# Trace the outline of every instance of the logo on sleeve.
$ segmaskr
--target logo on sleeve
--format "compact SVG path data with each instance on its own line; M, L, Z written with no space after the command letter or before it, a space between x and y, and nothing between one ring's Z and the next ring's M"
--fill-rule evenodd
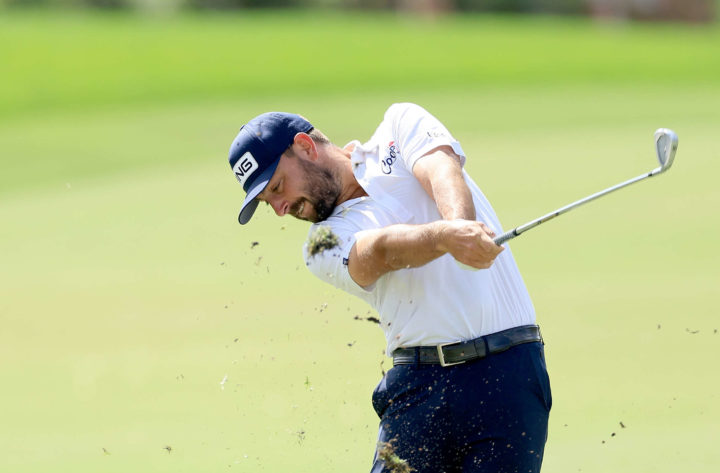
M435 129L427 131L427 133L428 137L433 138L447 138L447 136L445 132L441 130L440 130Z
M395 162L399 153L398 147L396 145L392 140L388 145L388 153L386 157L381 162L381 169L384 174L391 174L392 170L392 166Z
M233 167L233 171L242 186L246 182L250 175L258 169L258 164L251 153L248 151L237 161Z

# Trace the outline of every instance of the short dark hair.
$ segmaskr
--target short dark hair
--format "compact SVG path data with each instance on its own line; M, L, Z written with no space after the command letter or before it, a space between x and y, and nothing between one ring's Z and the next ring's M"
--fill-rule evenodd
M325 145L331 144L331 141L319 130L315 128L313 128L308 134L313 140L316 144L320 144Z
M307 133L311 138L316 145L323 145L323 146L332 144L328 137L319 130L313 128ZM293 144L292 142L284 153L288 154L290 156L296 156L292 148Z

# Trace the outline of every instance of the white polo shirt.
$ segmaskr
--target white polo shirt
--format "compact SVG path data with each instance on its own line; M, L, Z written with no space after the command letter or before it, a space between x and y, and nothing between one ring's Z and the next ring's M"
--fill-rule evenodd
M369 196L347 201L336 207L329 218L311 227L309 236L321 225L330 227L341 242L337 248L310 256L305 245L304 253L307 266L319 278L368 302L378 313L386 337L388 354L399 347L423 346L470 339L517 326L535 323L535 311L509 247L501 253L489 269L475 271L462 269L449 253L421 267L397 270L385 274L370 287L362 288L350 277L347 264L349 254L358 232L398 224L422 224L442 219L435 204L412 173L414 163L427 152L441 145L450 145L465 163L465 156L460 145L437 119L416 104L393 104L386 112L383 120L370 140L363 144L356 142L351 157L355 177ZM498 234L503 232L493 209L478 187L463 169L464 177L472 193L478 221L482 221Z

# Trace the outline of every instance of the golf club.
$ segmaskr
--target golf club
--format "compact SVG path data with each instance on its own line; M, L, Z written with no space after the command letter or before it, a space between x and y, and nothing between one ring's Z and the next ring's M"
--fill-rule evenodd
M624 187L642 180L664 172L669 169L672 165L678 145L678 138L676 133L670 129L660 128L654 134L656 153L660 166L647 173L621 183L596 193L565 206L498 236L494 240L495 244L500 245L539 225L586 203Z

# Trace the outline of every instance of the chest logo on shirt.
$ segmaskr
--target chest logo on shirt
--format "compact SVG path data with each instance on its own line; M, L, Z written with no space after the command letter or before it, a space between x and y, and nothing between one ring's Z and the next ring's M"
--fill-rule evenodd
M384 174L391 174L392 170L392 166L395 162L399 153L398 147L395 145L394 141L390 141L388 145L387 155L381 162L381 169Z

